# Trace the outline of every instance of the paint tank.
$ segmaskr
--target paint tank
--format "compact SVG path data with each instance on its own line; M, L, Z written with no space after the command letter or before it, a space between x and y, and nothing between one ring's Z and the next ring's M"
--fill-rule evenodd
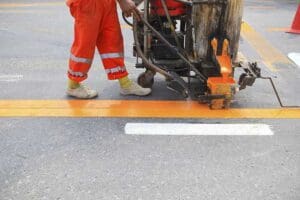
M239 42L243 10L243 0L227 0L226 9L224 16L224 23L219 23L222 11L222 4L194 4L191 10L192 23L194 26L194 30L190 34L191 36L190 41L186 41L190 44L193 43L193 47L189 47L191 48L190 52L193 52L194 56L198 59L208 59L211 57L211 53L210 40L214 37L218 36L220 26L224 26L224 30L226 35L230 42L230 52L234 60L237 55L239 46Z

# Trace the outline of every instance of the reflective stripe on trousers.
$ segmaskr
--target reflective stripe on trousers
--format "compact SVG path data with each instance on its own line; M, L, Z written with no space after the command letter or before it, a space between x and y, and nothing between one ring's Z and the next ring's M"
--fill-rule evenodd
M110 69L107 69L105 70L107 74L119 73L120 72L125 72L126 70L125 66L121 67L122 66L118 66Z
M100 54L101 58L103 59L118 58L123 58L124 56L122 52L118 52L116 53L106 53Z
M70 56L70 60L71 60L78 63L82 63L91 64L92 63L92 59L86 58L77 57L71 53Z
M81 72L76 72L70 69L69 68L68 72L71 76L80 77L84 77L87 75Z

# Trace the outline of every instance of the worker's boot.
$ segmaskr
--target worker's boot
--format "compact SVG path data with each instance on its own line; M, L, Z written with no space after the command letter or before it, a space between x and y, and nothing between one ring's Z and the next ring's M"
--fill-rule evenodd
M120 89L120 93L123 95L129 95L144 96L149 95L151 93L151 89L149 88L144 88L139 85L133 81L129 79L126 77L122 78L124 79L119 79L121 88Z
M75 88L70 88L70 86L67 90L67 94L70 96L80 99L90 99L94 98L98 95L97 91L93 90L82 84L79 84L79 86Z

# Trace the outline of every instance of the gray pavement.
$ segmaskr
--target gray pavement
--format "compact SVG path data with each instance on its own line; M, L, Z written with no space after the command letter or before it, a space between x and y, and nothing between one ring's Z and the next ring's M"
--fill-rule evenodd
M300 200L300 119L192 119L128 118L44 118L0 118L0 199L6 200L71 199L106 199L151 200L156 199L197 200L201 199L220 200L242 199L257 200ZM1 3L28 3L41 1L8 0L0 2L0 100L19 99L69 99L65 94L67 62L72 36L72 19L62 2L46 0L53 5L21 7L1 7ZM290 52L300 52L300 36L287 34L279 31L270 31L270 28L289 28L296 9L296 2L291 0L271 0L265 1L245 0L244 20L285 55ZM124 125L129 122L194 123L224 124L239 123L258 123L269 124L274 132L274 136L130 136L124 134ZM183 100L180 96L167 89L162 77L156 77L153 94L145 98L119 96L118 83L107 81L100 60L96 55L87 83L101 92L98 99ZM300 91L299 87L300 69L294 65L281 67L279 71L273 72L263 65L260 56L247 40L241 38L241 51L249 60L258 61L264 73L277 77L275 81L285 104L300 104L299 97ZM258 80L255 86L237 94L233 108L279 108L278 104L269 84ZM130 29L124 27L123 32L125 38L126 60L131 77L136 77L142 70L130 67L135 61L131 54L132 34Z
M295 133L300 127L281 128L287 123L296 124L298 120L259 120L259 122L272 124L275 131L275 136L212 137L200 136L131 136L122 134L126 122L180 122L180 120L147 120L125 119L45 119L2 119L1 130L1 171L0 181L1 185L0 199L147 199L271 199L285 199L296 200L300 198L299 193L299 143L300 135ZM192 123L220 123L219 120L199 120L184 121ZM258 120L246 120L241 122L252 123ZM235 123L237 120L229 120L225 123Z

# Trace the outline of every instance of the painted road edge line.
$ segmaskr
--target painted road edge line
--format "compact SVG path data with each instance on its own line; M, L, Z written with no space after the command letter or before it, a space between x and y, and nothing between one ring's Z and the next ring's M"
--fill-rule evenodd
M125 126L125 134L130 135L160 135L191 136L203 135L214 136L270 136L274 134L269 125L265 124L202 124L180 123L127 123Z
M259 55L261 57L262 61L269 69L270 70L274 72L279 70L279 68L275 66L284 64L287 65L293 65L293 63L289 60L287 56L286 56L280 51L276 48L266 39L252 27L246 22L244 20L241 26L241 35L244 39L248 41L249 43Z

